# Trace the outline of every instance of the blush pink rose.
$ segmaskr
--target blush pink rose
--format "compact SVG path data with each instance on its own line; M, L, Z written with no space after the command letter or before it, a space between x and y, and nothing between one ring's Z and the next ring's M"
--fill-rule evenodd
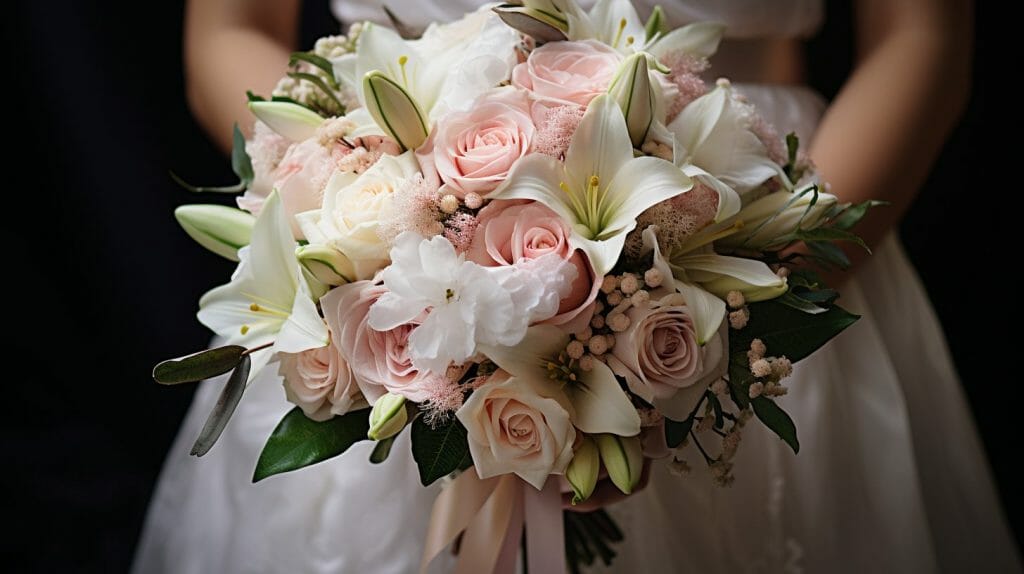
M562 392L553 386L535 384L525 379L511 378L506 372L498 371L472 393L468 400L455 414L467 430L469 446L476 469L481 478L514 473L538 489L542 488L549 475L563 473L572 458L576 432L570 418L571 407Z
M625 378L630 390L648 402L671 398L682 389L696 385L704 376L704 351L698 343L695 326L684 298L680 293L671 293L639 306L632 306L626 313L630 320L629 329L617 334L612 353L616 360L609 362L609 366L619 375Z
M622 59L619 53L605 44L592 40L575 42L554 42L546 44L533 51L525 62L517 65L513 70L512 84L525 89L537 100L564 105L571 104L586 106L593 99L607 90Z
M309 419L321 421L364 407L367 403L355 382L347 362L338 352L335 346L332 344L324 347L309 350L296 354L282 354L278 373L283 376L286 395L288 401L300 407Z
M451 113L438 122L432 143L434 165L445 185L441 192L450 193L461 199L468 193L485 194L495 189L507 176L514 163L530 149L535 129L530 113L528 97L524 91L505 87L477 101L469 111Z
M429 384L424 375L414 367L408 353L408 339L417 326L418 322L401 325L388 331L376 331L369 326L367 318L369 309L386 290L382 285L375 284L371 281L360 281L336 287L320 300L325 318L330 329L332 341L349 365L357 384L371 404L388 391L404 396L412 401L419 402L429 397L428 390Z
M488 204L479 214L476 234L467 254L469 260L484 266L503 266L514 265L523 260L536 259L553 252L575 266L577 273L569 293L561 299L557 315L545 322L561 326L580 319L589 323L593 303L597 297L600 287L595 271L584 253L575 249L569 243L570 231L567 225L554 211L540 203L532 202L518 202L497 200Z

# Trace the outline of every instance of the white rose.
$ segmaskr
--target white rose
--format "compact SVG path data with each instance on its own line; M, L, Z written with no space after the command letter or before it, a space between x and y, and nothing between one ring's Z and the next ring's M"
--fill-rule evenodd
M563 393L554 388L546 388L522 378L511 378L506 372L498 371L473 393L456 414L467 430L470 450L479 476L485 478L512 472L540 490L550 474L562 474L573 457L573 445L576 433L570 419L571 407Z
M361 174L347 173L336 173L327 184L321 209L304 212L297 216L304 235L310 244L330 246L344 254L353 264L357 280L369 279L389 262L388 253L389 247L378 232L381 222L390 215L392 207L392 196L398 188L419 171L418 165L410 151L399 156L382 156L378 162Z

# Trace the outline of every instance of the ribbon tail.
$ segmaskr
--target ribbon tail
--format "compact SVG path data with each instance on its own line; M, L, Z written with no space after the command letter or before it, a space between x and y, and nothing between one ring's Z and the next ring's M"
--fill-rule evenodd
M564 544L564 532L562 510L562 500L557 476L549 476L543 489L538 491L527 485L523 484L526 530L528 571L547 574L567 574Z
M434 503L433 507L420 568L420 574L426 574L430 562L450 545L470 524L498 486L499 478L481 480L472 468L458 476L453 483L441 491Z

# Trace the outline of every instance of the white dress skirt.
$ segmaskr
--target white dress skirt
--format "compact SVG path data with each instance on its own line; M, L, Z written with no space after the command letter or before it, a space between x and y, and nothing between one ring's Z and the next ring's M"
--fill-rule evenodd
M609 509L627 536L612 567L595 566L594 572L701 573L858 572L1021 572L1020 563L997 498L984 452L935 314L894 233L843 287L841 304L863 318L813 356L798 364L782 404L796 422L802 447L798 456L761 424L748 424L735 464L736 480L730 488L715 487L696 456L689 457L695 473L681 478L655 463L648 488ZM218 444L201 460L187 454L218 394L223 379L202 383L169 455L150 507L134 565L137 573L409 573L417 570L432 505L440 486L421 487L406 433L402 433L385 464L369 464L370 442L359 443L332 461L251 484L252 469L268 436L290 407L274 368L268 368L252 383ZM791 36L811 32L821 18L821 3L814 0L690 0L663 3L671 19L719 19L743 36ZM783 133L796 129L808 142L825 104L805 87L741 86L742 90ZM398 14L417 14L426 19L450 19L478 4L473 1L388 0ZM335 10L344 21L381 17L374 2L340 1ZM431 570L450 570L451 556L441 556Z

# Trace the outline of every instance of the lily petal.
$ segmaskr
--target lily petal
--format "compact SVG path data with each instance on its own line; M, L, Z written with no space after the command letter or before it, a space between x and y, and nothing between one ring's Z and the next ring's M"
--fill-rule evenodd
M567 222L575 221L576 217L569 205L569 199L561 188L563 172L560 163L552 157L542 154L530 154L516 162L504 183L488 195L487 199L525 199L537 201L552 209Z
M564 350L569 340L568 335L558 328L551 325L537 325L529 328L526 337L516 346L482 345L478 349L501 368L515 377L546 379L546 369L548 361Z
M302 280L300 290L296 295L292 310L277 336L274 347L275 351L290 353L300 353L307 350L323 347L329 343L329 339L327 327L317 310L308 288Z
M589 13L590 18L597 39L618 50L622 51L638 46L645 37L644 24L629 0L598 0Z
M615 100L605 93L591 101L574 135L565 157L565 169L571 181L567 183L571 186L586 187L591 177L596 176L607 185L623 165L633 159L632 147L625 119Z
M689 177L671 163L661 159L652 157L633 158L619 170L608 189L608 207L605 212L611 216L604 223L605 233L615 232L620 229L624 229L647 209L656 204L681 194L691 189L693 184Z
M716 51L726 27L722 24L709 22L698 22L673 30L659 39L649 48L649 52L660 59L671 53L682 53L705 58L711 57Z
M697 166L688 164L683 166L683 172L690 177L709 187L717 192L719 197L718 206L714 222L720 222L734 215L739 212L742 206L742 202L738 193L732 188L711 174Z
M260 101L253 101L248 104L249 109L257 118L283 137L295 142L306 140L315 136L317 128L323 123L324 119L316 113L302 106L288 102Z
M582 376L579 381L566 387L567 392L575 410L574 425L583 432L592 433L610 433L622 436L634 436L640 432L640 420L636 410L623 390L609 367L600 361L595 361L593 369Z
M712 339L723 323L726 312L726 307L723 300L698 286L676 280L676 289L686 300L686 304L694 321L694 325L698 336L698 344L704 345Z

